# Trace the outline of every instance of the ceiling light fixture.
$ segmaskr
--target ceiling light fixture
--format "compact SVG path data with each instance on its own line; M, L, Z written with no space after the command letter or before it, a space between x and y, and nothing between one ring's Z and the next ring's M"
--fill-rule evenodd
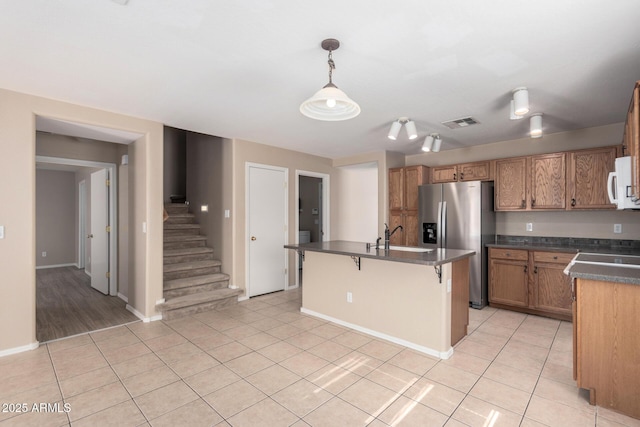
M433 135L428 135L425 139L422 146L422 151L426 152L430 152L432 149L434 141L434 139Z
M396 140L399 134L401 126L405 124L405 127L409 140L417 139L417 131L416 127L415 122L406 117L401 117L392 123L391 127L388 134L388 138L392 140Z
M435 135L434 137L434 141L432 149L432 151L436 153L439 152L441 147L442 141L441 137L439 135Z
M329 83L311 97L302 103L300 107L300 112L306 116L313 119L325 121L338 121L351 119L359 115L361 110L358 104L352 100L332 82L332 73L335 68L335 64L332 58L332 52L339 48L340 44L338 40L334 39L324 39L321 44L322 48L328 51L329 79Z
M525 117L522 115L520 116L515 114L515 103L513 99L510 102L510 120L517 120L522 119Z
M529 102L528 91L526 87L520 87L513 90L514 114L517 116L523 116L529 112Z
M542 114L536 114L531 117L530 122L530 137L533 138L541 138L543 133L542 130Z

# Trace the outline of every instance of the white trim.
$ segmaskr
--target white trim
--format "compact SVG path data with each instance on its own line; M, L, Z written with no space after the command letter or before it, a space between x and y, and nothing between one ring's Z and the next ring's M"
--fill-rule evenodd
M77 268L77 264L75 263L66 263L64 264L49 265L43 266L36 266L36 270L53 268L66 267L72 266Z
M24 346L16 347L0 351L0 358L11 355L19 353L36 349L39 347L39 342L35 342Z
M299 190L299 180L300 176L304 176L318 178L322 178L322 197L323 201L322 206L322 222L323 235L321 238L322 241L330 241L330 174L309 171L299 170L295 169L295 198L296 202L295 227L294 229L295 237L294 243L299 244L299 207L297 204L300 197ZM295 269L296 273L295 278L295 285L287 289L297 288L300 283L299 266L300 257L296 256L295 258Z
M249 251L250 247L249 241L250 231L250 168L258 168L283 172L284 176L284 242L288 244L288 216L289 212L288 199L288 168L250 162L245 162L245 235L246 239L245 250L245 291L248 298L251 296L250 287L250 255ZM288 290L289 277L288 258L288 250L283 248L284 265L283 266L286 272L284 275L284 290Z
M142 321L142 322L147 323L154 321L162 320L162 314L150 317L146 317L132 306L128 304L126 304L126 309L132 313Z
M128 297L119 292L118 292L117 296L126 303L128 303Z
M156 305L162 304L165 303L165 298L162 298L156 301Z
M81 180L78 184L78 264L78 268L85 269L86 253L86 184L86 180Z
M109 285L109 294L116 297L118 286L117 280L118 276L118 264L117 241L118 229L117 218L118 208L117 203L118 199L117 184L117 165L114 163L109 163L44 156L35 156L35 162L42 163L56 164L107 169L110 181L109 192L109 223L111 227L111 231L109 237L109 254L110 258L109 265L110 276Z
M305 314L323 319L355 330L379 338L407 347L426 354L432 356L442 359L449 359L453 354L454 350L452 346L446 352L442 352L423 346L392 336L347 322L301 307L300 311Z
M238 296L238 302L240 302L244 301L249 300L250 297L246 295L244 296Z

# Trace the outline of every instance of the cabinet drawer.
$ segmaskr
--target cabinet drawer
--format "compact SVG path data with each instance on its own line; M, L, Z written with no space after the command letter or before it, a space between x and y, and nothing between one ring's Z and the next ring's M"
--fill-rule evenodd
M497 248L490 248L490 257L493 258L510 259L515 260L519 260L528 261L528 251L526 250L511 249Z
M545 252L535 251L533 256L534 262L543 262L563 264L568 264L572 260L576 253L551 252Z

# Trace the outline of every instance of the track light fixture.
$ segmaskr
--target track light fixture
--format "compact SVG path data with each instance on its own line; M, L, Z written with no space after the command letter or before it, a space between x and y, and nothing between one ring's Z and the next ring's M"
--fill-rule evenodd
M435 133L432 133L426 137L423 143L422 147L422 151L427 152L439 152L441 147L442 141L440 135Z
M510 120L516 120L523 119L524 117L524 115L516 115L515 112L515 101L512 99L510 102Z
M513 90L514 115L519 116L523 116L529 112L529 102L528 91L526 87L520 87Z
M358 104L352 100L332 82L332 73L335 68L335 64L332 58L332 52L340 47L340 42L335 39L325 39L321 44L322 48L328 51L329 79L329 83L311 97L302 103L300 107L301 113L310 118L325 121L339 121L351 119L359 115L361 110Z
M417 139L417 132L415 122L414 122L406 117L400 117L399 119L393 122L390 129L388 134L388 138L392 140L396 140L399 134L402 125L405 125L406 132L409 140Z
M541 138L543 133L542 130L542 114L536 114L531 117L530 122L530 137L533 138Z

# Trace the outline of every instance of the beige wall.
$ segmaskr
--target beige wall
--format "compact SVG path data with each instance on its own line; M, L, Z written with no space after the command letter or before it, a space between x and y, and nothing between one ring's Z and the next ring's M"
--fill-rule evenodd
M379 204L378 195L378 182L379 170L376 162L348 166L338 167L340 182L340 186L338 194L338 217L337 224L334 224L335 236L336 240L344 240L366 242L373 242L382 234L378 234L379 224L385 222L378 217L378 208Z
M77 235L76 218L76 194L75 173L67 171L43 170L36 170L36 245L35 250L36 266L40 267L56 265L76 264L77 260L76 255ZM46 257L41 256L46 251Z
M0 225L5 226L5 238L0 241L0 268L3 278L0 288L0 352L11 352L34 347L36 343L35 330L35 143L36 136L35 115L135 132L145 136L130 145L130 152L134 154L134 159L130 166L131 177L130 187L136 191L131 193L129 216L132 226L130 245L130 283L134 284L128 303L145 316L154 316L156 301L162 297L162 167L148 167L148 165L163 165L162 146L163 126L158 123L57 101L0 89L0 149L3 154L0 158L0 193L9 203L0 203ZM142 233L142 222L148 223L148 233Z

